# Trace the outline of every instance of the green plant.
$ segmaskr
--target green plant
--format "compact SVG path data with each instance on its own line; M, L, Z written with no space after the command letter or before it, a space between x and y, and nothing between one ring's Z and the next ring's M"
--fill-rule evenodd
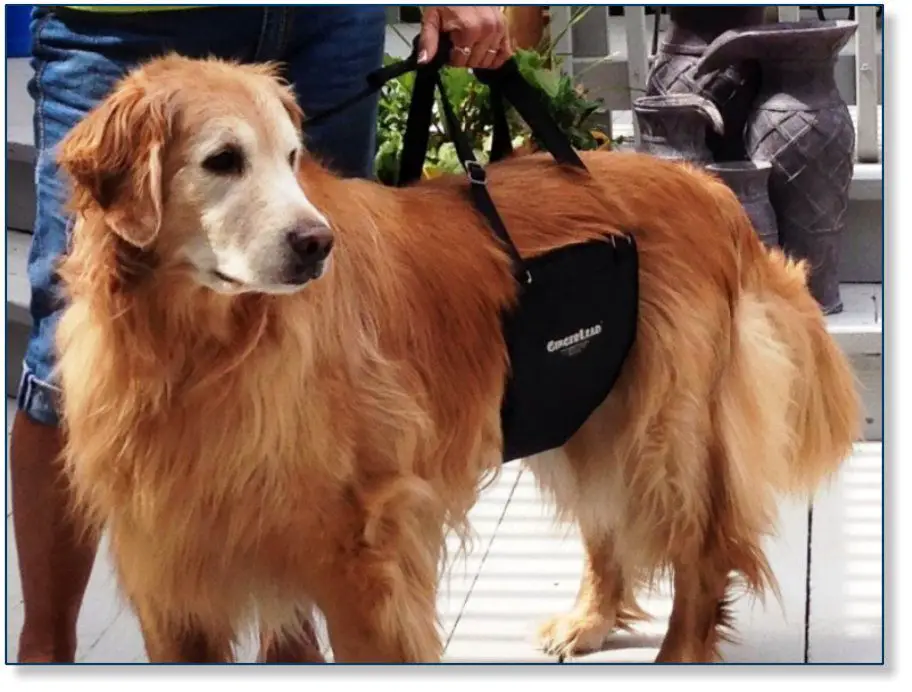
M545 93L550 113L575 148L582 150L595 149L606 144L609 138L594 118L603 106L600 100L590 98L582 87L560 71L560 60L554 53L555 40L537 50L518 50L515 56L520 70L525 78ZM445 68L441 75L444 87L460 123L480 161L486 162L493 130L490 90L465 69ZM391 185L396 180L414 79L414 72L388 83L381 92L379 111L378 146L375 162L376 174L381 181ZM435 107L424 170L427 176L462 171L453 146L444 133L440 104ZM517 114L510 109L507 115L514 148L537 148L538 144ZM572 21L578 21L586 12L578 10ZM394 59L387 56L387 64Z
M521 73L527 81L540 88L546 96L549 113L576 149L583 150L596 149L606 141L607 135L593 119L602 108L602 99L590 99L581 85L576 85L570 77L560 72L558 67L547 67L547 56L535 51L517 51L516 58ZM549 62L553 65L558 61L552 58Z

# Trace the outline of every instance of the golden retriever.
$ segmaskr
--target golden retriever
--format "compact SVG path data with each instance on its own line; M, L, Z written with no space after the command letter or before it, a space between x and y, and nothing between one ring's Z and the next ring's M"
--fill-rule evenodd
M74 240L60 272L69 302L58 329L59 369L68 442L66 462L80 507L93 527L108 529L120 583L138 615L151 661L227 661L239 632L253 620L279 642L295 636L314 606L324 613L336 662L437 662L443 649L434 605L447 531L468 535L467 512L501 465L500 402L508 365L500 319L517 292L506 255L468 199L465 179L455 176L400 189L335 176L301 148L301 112L272 68L166 56L136 70L65 138L58 160L73 182ZM592 180L536 154L489 166L489 190L524 256L631 229L640 250L640 307L636 344L611 395L565 447L526 461L563 520L578 523L588 555L576 607L542 628L542 647L559 655L597 648L612 631L642 617L635 593L661 573L673 573L674 605L659 661L713 661L729 620L732 579L740 576L755 593L775 586L760 541L775 528L778 493L811 493L848 455L859 431L859 404L852 373L807 289L805 267L761 246L737 198L721 182L693 168L634 154L600 152L584 155Z

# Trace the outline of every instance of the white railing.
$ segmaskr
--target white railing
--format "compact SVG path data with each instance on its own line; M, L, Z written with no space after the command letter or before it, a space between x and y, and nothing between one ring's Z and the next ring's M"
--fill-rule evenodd
M644 91L649 67L653 58L651 54L652 20L647 23L645 6L626 6L623 21L626 43L626 84L619 83L624 77L623 73L604 65L589 69L588 64L623 62L625 57L612 54L610 40L612 23L606 6L593 6L591 11L604 12L606 27L605 57L597 58L576 56L573 44L573 30L568 28L572 18L572 6L550 6L553 35L563 35L556 47L556 54L564 58L561 69L573 76L576 67L587 65L584 81L597 94L609 94L606 100L610 111L629 110L633 99ZM881 161L881 148L878 135L880 118L878 108L879 100L877 56L878 35L876 14L877 6L855 6L855 17L859 24L855 40L855 111L857 115L856 154L858 162L876 163ZM779 21L797 21L802 13L799 5L777 6ZM606 85L605 80L615 82Z
M858 27L856 38L855 66L857 119L856 130L856 155L859 162L879 162L881 158L881 149L878 139L879 118L878 111L879 96L877 70L877 23L876 16L877 8L873 6L857 6L855 10Z

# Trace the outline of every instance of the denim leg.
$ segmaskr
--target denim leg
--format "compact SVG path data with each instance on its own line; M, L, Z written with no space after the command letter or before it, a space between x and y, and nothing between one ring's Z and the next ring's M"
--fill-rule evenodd
M27 87L35 105L33 122L37 154L35 177L37 206L34 230L28 260L28 275L31 287L30 309L33 321L17 403L34 421L49 425L57 424L56 389L53 383L54 355L54 333L60 309L56 265L67 246L71 220L63 213L67 192L66 185L59 175L55 159L56 147L71 127L101 99L107 94L125 71L125 66L104 59L95 53L65 48L54 37L53 19L47 12L35 17L32 27L33 35L32 64L35 72Z
M382 66L385 40L385 10L383 6L337 6L292 8L287 50L282 59L288 64L288 75L294 86L305 114L329 109L366 87L366 75ZM374 96L310 128L305 132L306 146L332 169L343 175L355 177L372 177L376 142L378 97Z

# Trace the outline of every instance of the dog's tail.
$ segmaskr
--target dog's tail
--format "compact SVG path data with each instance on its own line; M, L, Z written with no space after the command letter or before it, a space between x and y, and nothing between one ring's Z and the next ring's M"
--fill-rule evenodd
M720 384L719 415L727 418L717 427L729 463L740 476L741 489L745 494L792 493L807 496L842 465L860 434L861 409L856 381L847 357L829 333L822 312L808 291L806 265L790 259L778 250L768 250L758 240L746 214L739 206L729 214L740 250L741 291L734 306L730 359Z

